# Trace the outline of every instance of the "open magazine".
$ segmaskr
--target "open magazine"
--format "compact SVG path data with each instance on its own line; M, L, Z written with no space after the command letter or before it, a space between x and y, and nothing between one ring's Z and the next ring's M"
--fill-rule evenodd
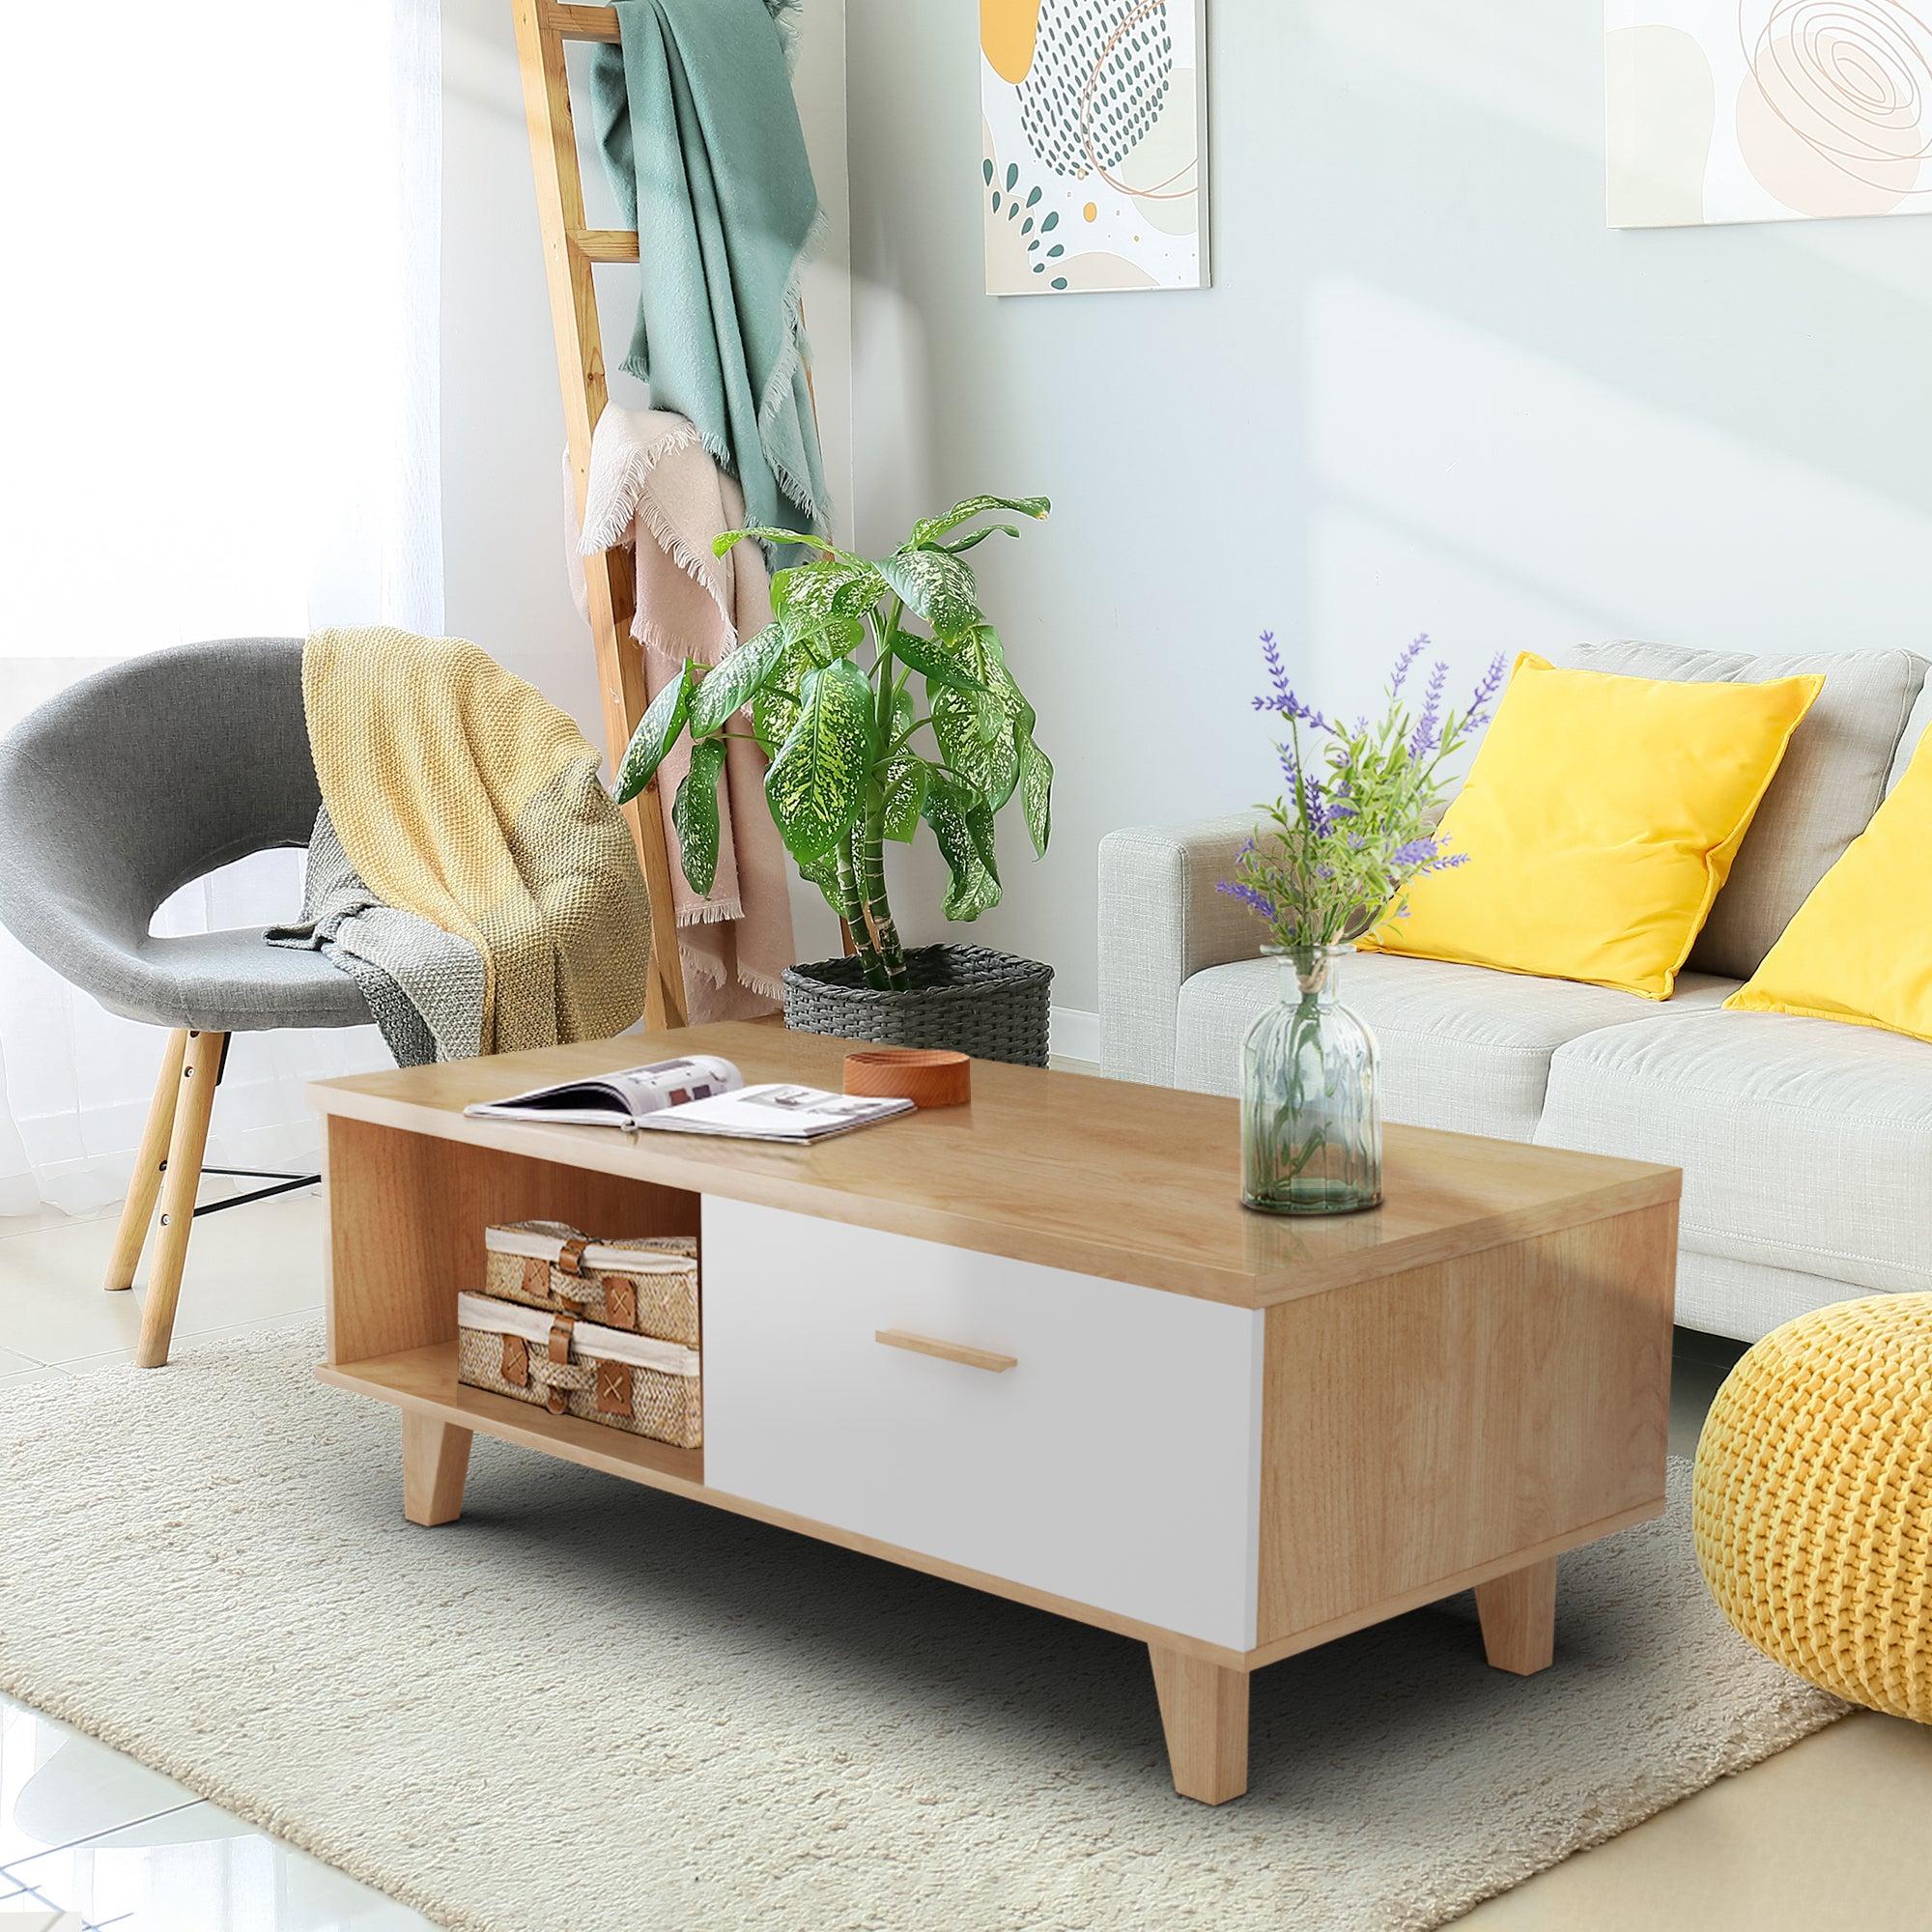
M464 1110L472 1117L709 1134L806 1145L913 1110L910 1099L859 1097L782 1082L747 1088L737 1065L718 1056L696 1055L537 1089L499 1101L473 1103Z

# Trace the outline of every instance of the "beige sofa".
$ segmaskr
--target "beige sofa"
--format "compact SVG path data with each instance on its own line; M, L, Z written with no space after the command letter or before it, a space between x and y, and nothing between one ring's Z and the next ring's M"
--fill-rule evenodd
M1824 872L1869 819L1932 722L1927 661L1900 650L1761 658L1611 642L1564 654L1566 664L1630 674L1696 680L1753 680L1817 669L1828 682L1794 739L1671 1001L1435 961L1361 953L1347 964L1340 995L1377 1033L1386 1120L1667 1162L1685 1171L1678 1296L1682 1324L1748 1341L1811 1307L1872 1292L1932 1290L1932 1045L1890 1033L1824 1021L1720 1010ZM1193 825L1115 832L1100 848L1100 992L1104 1070L1112 1076L1230 1094L1236 1089L1238 1044L1253 1019L1278 993L1277 967L1258 957L1259 926L1218 889L1254 819L1248 810ZM1923 909L1924 945L1932 949L1932 908Z

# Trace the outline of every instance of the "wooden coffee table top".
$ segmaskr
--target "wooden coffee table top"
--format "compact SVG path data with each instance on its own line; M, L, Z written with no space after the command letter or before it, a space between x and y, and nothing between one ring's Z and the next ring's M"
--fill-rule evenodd
M1259 1216L1239 1207L1238 1104L1218 1096L975 1061L970 1105L910 1116L803 1148L705 1137L466 1119L463 1107L552 1082L703 1051L732 1059L751 1084L785 1080L838 1090L849 1042L760 1024L722 1024L329 1081L309 1090L320 1112L703 1193L710 1193L1244 1307L1261 1307L1674 1200L1681 1180L1674 1168L1409 1127L1385 1128L1385 1206L1364 1213L1321 1219Z

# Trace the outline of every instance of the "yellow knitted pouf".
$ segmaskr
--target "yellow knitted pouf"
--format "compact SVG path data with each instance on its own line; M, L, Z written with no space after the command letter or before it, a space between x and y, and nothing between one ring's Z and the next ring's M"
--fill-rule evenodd
M1785 1323L1749 1350L1723 1383L1708 1415L1696 1451L1693 1512L1697 1562L1719 1605L1739 1632L1776 1662L1827 1690L1871 1708L1932 1724L1932 1293L1884 1295L1833 1305Z

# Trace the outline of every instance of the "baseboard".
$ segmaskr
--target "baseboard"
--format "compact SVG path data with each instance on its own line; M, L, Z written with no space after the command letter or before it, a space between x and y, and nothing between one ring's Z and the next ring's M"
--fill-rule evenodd
M1097 1066L1101 1059L1099 1015L1095 1012L1054 1005L1050 1013L1050 1048L1055 1059L1083 1062Z

